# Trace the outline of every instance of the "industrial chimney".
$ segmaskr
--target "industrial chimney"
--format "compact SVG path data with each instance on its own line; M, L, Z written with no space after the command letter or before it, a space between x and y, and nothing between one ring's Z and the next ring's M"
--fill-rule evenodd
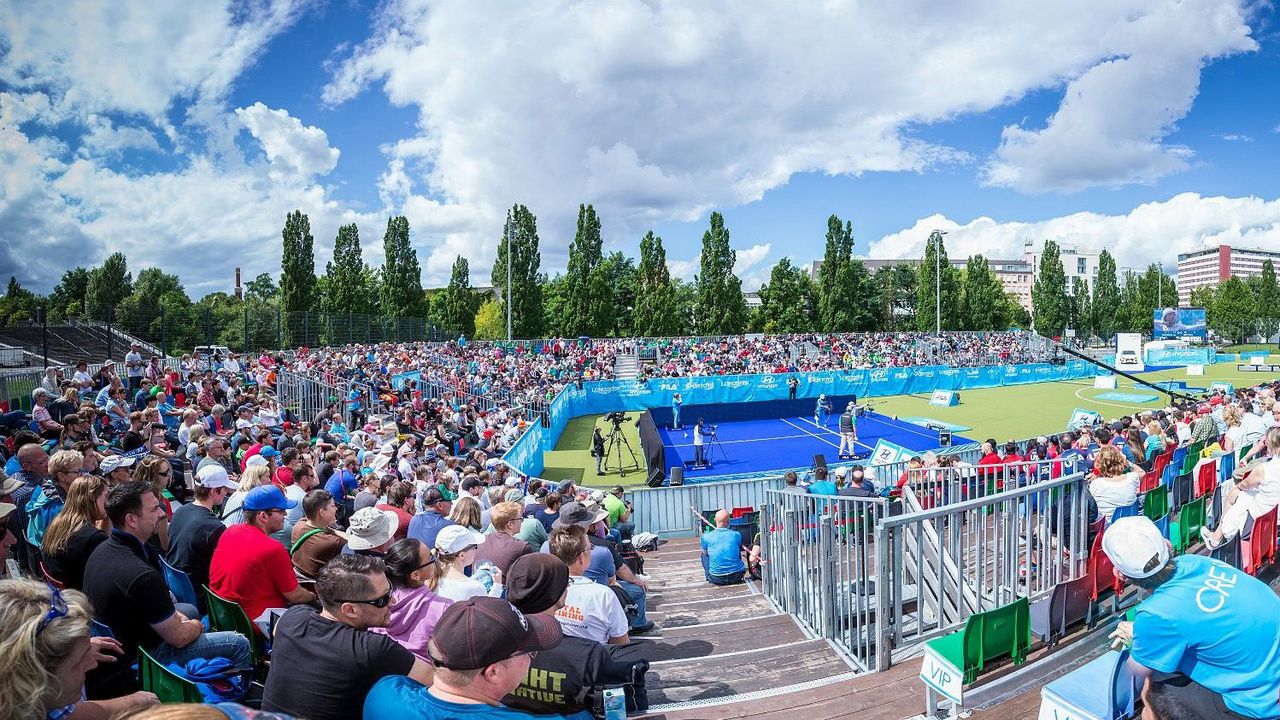
M234 295L237 300L242 300L243 298L241 283L241 267L235 267L235 280Z

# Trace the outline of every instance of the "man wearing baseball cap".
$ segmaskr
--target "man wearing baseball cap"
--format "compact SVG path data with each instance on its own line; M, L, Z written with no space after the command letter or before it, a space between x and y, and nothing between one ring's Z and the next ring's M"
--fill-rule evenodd
M287 549L269 535L283 529L285 513L295 505L274 485L256 487L247 494L242 505L243 521L227 529L220 538L210 566L210 589L221 597L239 603L252 621L270 608L281 608L314 600L314 594L299 585Z
M1170 545L1151 520L1144 517L1129 517L1114 521L1105 531L1102 548L1114 566L1117 575L1151 594L1137 609L1134 622L1122 622L1111 637L1132 646L1130 660L1136 672L1164 694L1174 694L1196 718L1280 718L1280 600L1267 585L1221 561L1198 555L1184 555L1172 560Z
M448 607L436 625L428 650L436 667L433 684L428 688L403 676L385 677L374 686L364 701L364 718L395 718L399 720L419 720L467 717L528 719L528 713L506 707L501 701L526 679L535 653L556 647L562 637L558 622L544 615L524 615L503 598L475 597Z
M230 480L225 470L218 465L208 465L197 471L194 502L175 509L169 528L169 548L167 559L172 566L188 574L195 589L209 584L209 570L215 549L226 528L215 511L238 486ZM197 606L204 612L204 593L198 590L196 594Z
M103 459L99 466L102 476L113 486L130 481L132 469L136 462L134 458L120 455L109 455Z
M443 528L456 524L447 517L451 507L451 503L436 486L428 486L422 491L421 500L418 504L419 513L414 517L409 526L407 536L420 541L429 547L435 547L436 536Z

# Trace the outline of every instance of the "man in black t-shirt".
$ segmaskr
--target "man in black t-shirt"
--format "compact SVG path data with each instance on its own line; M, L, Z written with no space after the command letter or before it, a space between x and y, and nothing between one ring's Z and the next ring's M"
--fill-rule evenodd
M196 594L198 608L204 612L204 593L199 589L209 584L209 567L218 541L226 527L215 512L230 494L238 489L238 485L230 480L225 470L220 465L210 464L197 471L194 502L180 507L174 511L169 530L169 548L167 560L172 566L188 574Z
M280 617L275 627L271 656L273 670L268 676L263 697L262 709L317 720L361 720L364 699L375 682L387 675L406 675L424 685L430 685L434 668L385 635L368 632L368 628L387 626L390 616L391 588L381 559L359 555L339 555L321 568L315 589L323 610L318 613L306 605L293 606Z
M613 646L565 634L556 647L540 652L532 659L528 675L515 690L502 699L504 705L531 713L570 715L591 708L600 689L606 686L627 686L628 711L647 709L647 700L644 690L644 674L648 667L646 661L614 660L612 653L625 654L626 646ZM569 567L550 554L536 553L521 557L513 562L506 576L508 600L525 615L544 615L553 619L556 611L561 608L569 582Z

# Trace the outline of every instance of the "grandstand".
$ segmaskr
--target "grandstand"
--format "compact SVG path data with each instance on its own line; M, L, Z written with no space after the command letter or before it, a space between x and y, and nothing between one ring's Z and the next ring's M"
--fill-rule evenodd
M166 440L129 448L131 425L112 422L113 392L124 380L106 377L104 390L74 387L109 457L137 457L148 469L171 468L168 501L175 510L192 488L195 465L210 462L209 445L179 440L192 427L176 408L190 407L192 421L216 436L223 426L241 460L219 465L248 477L250 463L271 468L260 490L305 496L284 480L319 472L324 444L342 451L329 477L334 496L359 505L359 491L418 539L425 516L478 491L493 508L508 499L540 511L550 490L567 505L603 509L613 476L560 476L559 443L586 443L601 413L619 410L672 426L670 396L698 397L684 411L716 416L723 442L752 448L750 466L726 462L725 473L657 483L628 494L634 534L659 540L616 573L618 592L644 600L650 628L630 617L630 652L648 662L646 718L779 718L802 711L808 718L1029 717L1059 711L1074 717L1133 717L1140 690L1108 638L1137 609L1144 593L1117 578L1103 542L1116 519L1131 513L1149 519L1180 557L1211 555L1277 589L1275 507L1210 551L1200 528L1230 526L1232 487L1256 480L1235 470L1275 450L1251 429L1274 404L1274 388L1227 356L1192 379L1183 370L1163 370L1143 378L1234 386L1195 403L1167 409L1161 401L1099 399L1126 386L1093 387L1094 368L1085 362L1050 363L1053 345L1023 333L894 341L878 336L716 338L708 340L482 343L392 343L166 363L157 368L159 406L136 397ZM725 587L707 583L698 536L719 509L745 550L759 545L759 575ZM207 581L212 627L254 638L234 586L208 574L193 584L189 558L169 553L165 579L173 593L199 604L196 588ZM811 456L834 447L838 425L805 417L821 394L840 404L858 396L862 449L892 446L895 454L820 464ZM1121 508L1094 486L1105 449L1119 456L1121 446L1143 470L1132 479L1135 499ZM73 447L77 413L39 414L32 408L32 428ZM653 430L666 454L658 468L683 465L681 430ZM1099 408L1103 421L1074 435L1064 432L1075 407ZM68 582L60 566L31 565L28 550L22 566L56 584ZM525 532L549 531L535 515L518 523L528 551L538 546ZM351 517L355 507L343 509L350 538L378 531ZM605 512L592 526L622 533L621 516ZM928 404L938 390L962 394L959 405ZM865 464L865 485L854 486L847 469ZM1131 428L1139 445L1109 446ZM980 440L990 436L1019 438L996 448ZM405 512L404 496L417 497L414 513ZM164 699L188 697L179 683ZM655 478L649 466L631 484ZM943 443L940 426L958 429ZM162 687L143 673L141 687ZM11 396L9 408L32 407Z

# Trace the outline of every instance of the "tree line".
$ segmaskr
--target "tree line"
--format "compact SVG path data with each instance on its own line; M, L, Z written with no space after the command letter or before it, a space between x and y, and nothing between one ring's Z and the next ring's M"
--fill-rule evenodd
M542 268L536 215L518 203L507 212L490 275L492 288L482 292L470 284L471 268L467 257L456 256L446 288L424 288L407 217L389 217L382 240L384 260L377 268L364 261L359 230L353 223L338 228L332 256L318 275L309 217L299 210L288 214L283 225L280 274L262 273L246 284L242 300L220 291L192 301L177 276L149 266L132 277L124 253L112 253L101 266L69 268L47 297L36 296L12 278L0 304L0 324L35 320L38 307L46 306L51 323L78 317L112 321L151 340L160 332L172 333L166 346L187 348L207 341L213 326L217 342L235 347L251 338L275 336L288 345L298 339L280 326L280 314L317 312L333 316L379 318L389 323L417 320L441 338L501 339L507 336L507 303L514 338L558 336L657 336L768 333L934 330L990 330L1029 326L1045 336L1062 336L1069 327L1080 337L1110 338L1117 332L1149 332L1155 307L1177 305L1177 285L1155 265L1119 276L1113 255L1103 250L1092 288L1076 277L1069 287L1057 243L1046 240L1032 291L1034 319L1004 287L998 274L981 254L968 257L961 268L951 265L941 233L931 234L920 263L902 261L872 271L854 255L853 223L832 214L828 219L823 258L815 273L785 257L776 263L758 292L759 304L750 308L734 269L736 257L723 216L714 211L703 234L698 271L691 282L671 277L662 238L650 231L640 240L638 260L617 251L604 253L601 220L591 204L581 205L565 271L549 277ZM1210 326L1231 338L1280 326L1280 293L1270 261L1260 278L1233 280L1193 295L1193 303L1207 308Z

